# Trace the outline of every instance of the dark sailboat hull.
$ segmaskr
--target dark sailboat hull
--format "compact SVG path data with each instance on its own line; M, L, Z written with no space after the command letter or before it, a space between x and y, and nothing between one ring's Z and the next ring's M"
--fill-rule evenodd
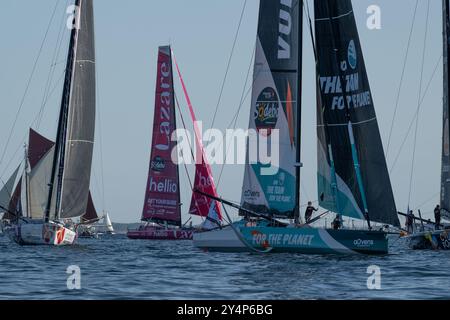
M127 232L127 236L129 239L154 240L193 240L193 230L180 228L181 229L168 229L160 227L150 226L145 226L147 227L142 227L136 230L130 230Z
M408 237L409 243L409 247L414 250L450 250L450 241L449 234L450 230L437 230L433 232L424 232L416 233Z
M234 229L240 233L240 237L234 232L232 226L219 230L197 233L194 234L194 245L199 248L207 251L228 252L250 252L255 250L276 253L324 254L356 254L379 255L388 254L388 244L387 233L380 231L350 230L334 230L306 227L272 227L261 224L257 226L247 226L243 220L234 224Z

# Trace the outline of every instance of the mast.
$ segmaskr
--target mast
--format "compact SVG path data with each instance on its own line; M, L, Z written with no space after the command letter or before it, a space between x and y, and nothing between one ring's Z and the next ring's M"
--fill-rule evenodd
M297 130L296 135L296 185L295 190L296 200L296 205L294 215L296 222L300 222L300 204L301 200L300 195L301 181L300 183L301 175L301 135L302 105L302 75L303 55L299 53L298 57L297 78L298 86L297 90L298 94L297 104L296 121ZM303 19L300 19L302 23L299 24L298 29L298 39L299 52L303 52L303 23ZM299 9L300 15L303 15L303 1L300 1L299 5L300 7Z
M25 182L25 189L26 205L26 209L27 217L30 218L32 217L31 213L30 204L30 184L29 173L30 169L29 166L29 162L27 146L25 145L24 149L25 155L25 170L24 174Z
M450 92L449 84L450 66L449 60L450 48L450 43L449 39L450 33L450 4L449 0L443 0L442 5L443 3L443 128L441 174L441 191L440 202L443 215L450 219L450 128L449 124L450 108L449 94Z
M57 179L58 186L57 194L59 199L61 190L61 179L64 168L63 155L64 155L65 143L64 139L66 135L68 111L70 100L74 66L76 46L78 31L76 27L76 21L74 21L70 39L66 68L63 92L60 110L53 161L51 179L49 186L48 198L45 211L45 222L50 221L50 215L51 205L53 198L56 177ZM76 0L75 5L79 9L82 0ZM57 217L59 204L56 204L55 217ZM75 19L80 18L76 14ZM56 176L58 170L58 178Z

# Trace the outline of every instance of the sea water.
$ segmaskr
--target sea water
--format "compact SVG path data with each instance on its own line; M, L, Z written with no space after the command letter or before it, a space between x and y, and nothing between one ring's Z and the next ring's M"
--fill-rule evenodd
M390 254L383 256L357 256L282 254L260 254L248 253L232 254L204 252L195 248L190 241L171 242L167 241L129 240L124 235L89 240L79 239L74 247L21 247L0 236L0 299L179 299L183 300L202 299L400 299L450 299L449 285L450 251L411 251L403 240L392 236L390 243Z

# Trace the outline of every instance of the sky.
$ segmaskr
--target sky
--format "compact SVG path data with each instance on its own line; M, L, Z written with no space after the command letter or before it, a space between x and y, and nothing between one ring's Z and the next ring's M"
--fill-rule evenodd
M95 152L91 188L98 211L108 211L115 222L137 222L141 217L149 162L158 46L172 44L197 114L207 129L211 126L241 13L245 3L244 14L214 127L223 130L227 128L238 108L255 45L259 0L134 0L128 1L94 0L97 56L97 119ZM5 181L23 158L24 139L30 126L49 138L55 137L61 92L61 80L67 48L66 9L70 0L0 0L0 59L2 66L0 73L0 151L0 178ZM415 23L387 160L398 210L405 211L408 205L421 211L426 218L431 218L433 209L439 200L442 121L442 38L441 1L419 0ZM353 4L383 142L386 150L397 98L416 0L354 0ZM305 32L303 67L302 124L302 203L317 200L316 165L316 118L314 61L309 32ZM224 166L222 179L217 183L223 166L213 165L213 170L220 196L239 202L244 167L239 165ZM381 10L381 30L369 30L366 25L367 7L377 5ZM181 185L184 222L188 219L187 214L191 193L187 177L181 170ZM247 98L242 107L236 127L247 129L251 102ZM414 144L414 124L408 137L407 133L420 101L424 101L420 109L416 144ZM54 68L49 99L44 99L47 79ZM415 169L410 182L414 145L416 146ZM55 13L40 54L40 48L53 13ZM38 56L36 67L28 89L27 84ZM57 45L61 30L63 34L62 47ZM186 105L182 103L183 115L187 121ZM55 51L57 55L55 66L51 67ZM178 97L183 96L177 84ZM47 100L41 114L43 100Z

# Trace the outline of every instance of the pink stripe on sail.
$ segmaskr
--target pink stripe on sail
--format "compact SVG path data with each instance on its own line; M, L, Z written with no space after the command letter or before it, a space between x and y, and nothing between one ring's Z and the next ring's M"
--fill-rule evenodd
M205 193L218 197L218 196L210 166L206 159L203 144L200 138L201 134L197 122L193 106L190 98L183 78L172 50L172 60L176 67L178 76L180 80L187 104L188 104L190 115L194 125L195 138L197 147L197 159L201 158L201 161L196 160L196 172L195 176L194 189L197 189ZM190 209L190 214L206 217L209 215L213 217L217 217L222 221L222 216L220 207L217 201L210 199L193 191ZM213 209L216 212L212 212Z

